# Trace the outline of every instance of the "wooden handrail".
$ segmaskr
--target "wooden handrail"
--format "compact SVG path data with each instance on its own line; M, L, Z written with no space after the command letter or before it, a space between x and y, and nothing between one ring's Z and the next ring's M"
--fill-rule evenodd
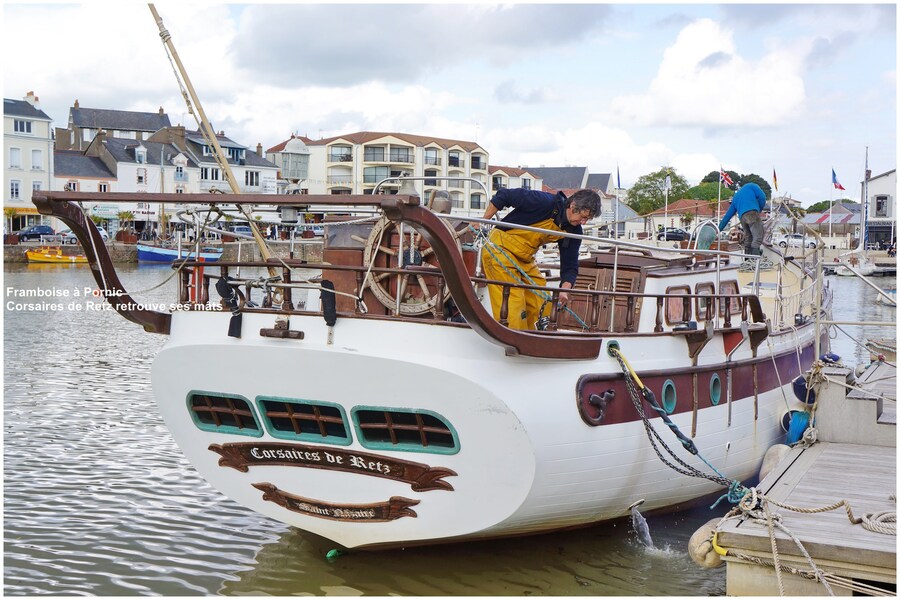
M170 333L171 314L145 309L129 295L116 274L108 249L94 223L87 218L78 205L56 197L67 193L54 194L36 190L32 195L32 201L40 213L56 217L68 225L79 241L91 267L91 271L99 288L113 308L126 319L142 326L146 332L165 334Z

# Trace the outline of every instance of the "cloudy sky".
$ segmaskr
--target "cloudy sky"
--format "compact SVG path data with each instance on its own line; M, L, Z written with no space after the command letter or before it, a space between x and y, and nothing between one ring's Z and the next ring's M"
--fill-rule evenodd
M693 184L719 166L742 173L756 173L771 181L775 169L780 190L807 204L832 198L831 168L848 191L843 195L858 200L868 145L870 167L876 174L896 168L896 7L892 4L566 4L222 4L182 2L156 4L213 126L244 145L268 148L296 133L315 139L360 131L392 131L476 141L489 152L493 166L586 166L597 173L620 171L623 187L667 164ZM20 99L32 89L56 126L64 126L75 98L85 107L155 112L162 105L172 121L193 127L153 20L145 3L102 3L48 5L3 3L4 98Z

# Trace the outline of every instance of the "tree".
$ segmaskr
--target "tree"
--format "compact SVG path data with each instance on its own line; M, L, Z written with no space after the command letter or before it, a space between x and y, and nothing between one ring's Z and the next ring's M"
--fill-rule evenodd
M831 201L825 200L813 204L806 208L806 211L810 213L819 213L828 211L832 203ZM843 199L835 199L833 202L834 205L843 204L857 205L859 204L847 198Z
M14 220L18 214L18 210L16 208L8 207L4 209L4 215L6 219L6 225L8 233L12 233Z
M719 187L717 182L701 182L700 184L689 189L686 197L697 200L707 200L714 205L719 196ZM723 185L721 189L721 197L723 201L731 198L735 194L729 187Z
M714 183L717 187L720 176L720 171L712 171L704 177L700 183ZM739 182L740 176L736 171L725 170L733 182ZM723 182L723 199L724 197L724 190L728 189L733 191L733 186L729 186Z
M637 212L642 215L653 211L662 208L665 203L665 183L667 175L670 177L671 187L668 192L668 201L671 203L686 196L689 187L686 179L676 173L672 167L663 167L659 171L641 176L629 190L626 199L626 203Z
M769 183L759 175L753 173L747 174L739 174L734 171L727 170L726 172L730 177L735 185L743 185L750 182L758 184L766 195L767 200L772 198L772 189ZM717 185L720 175L720 171L712 171L701 180L701 184L708 183L713 183ZM735 186L727 186L723 181L723 199L726 197L724 193L724 189L730 189Z
M752 174L741 175L740 180L734 180L742 186L748 183L756 183L764 192L768 201L772 196L772 189L769 183L759 175Z
M125 225L128 223L133 222L135 216L133 212L129 211L120 211L116 214L118 219L122 224L122 228L125 229Z

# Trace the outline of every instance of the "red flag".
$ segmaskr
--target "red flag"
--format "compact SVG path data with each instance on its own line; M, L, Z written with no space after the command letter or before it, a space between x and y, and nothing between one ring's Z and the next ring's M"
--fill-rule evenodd
M727 185L733 185L733 181L729 175L730 174L726 173L720 166L720 178L722 182L723 182Z
M778 189L778 185L776 172L775 171L773 167L773 181L776 192Z

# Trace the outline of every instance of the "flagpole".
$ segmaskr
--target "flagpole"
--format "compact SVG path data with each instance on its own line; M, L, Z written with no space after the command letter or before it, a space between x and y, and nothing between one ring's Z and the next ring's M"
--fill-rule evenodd
M721 219L720 213L721 205L721 189L722 185L721 166L720 168L720 173L718 179L717 207L716 213L717 227Z
M670 176L667 169L666 175L666 179L664 181L664 213L663 236L664 241L667 236L664 234L669 226L668 219L668 193L670 182Z
M863 196L862 200L864 204L863 209L864 220L863 225L863 236L861 236L863 241L864 256L867 256L868 246L868 148L866 145L865 152L865 166L864 175Z
M619 196L620 181L619 168L617 163L617 176L616 191L614 213L614 226L615 228L614 239L618 239L618 224L619 220L618 218Z
M833 239L832 227L833 219L833 197L834 185L832 182L830 193L830 198L829 221L829 236L831 242Z

